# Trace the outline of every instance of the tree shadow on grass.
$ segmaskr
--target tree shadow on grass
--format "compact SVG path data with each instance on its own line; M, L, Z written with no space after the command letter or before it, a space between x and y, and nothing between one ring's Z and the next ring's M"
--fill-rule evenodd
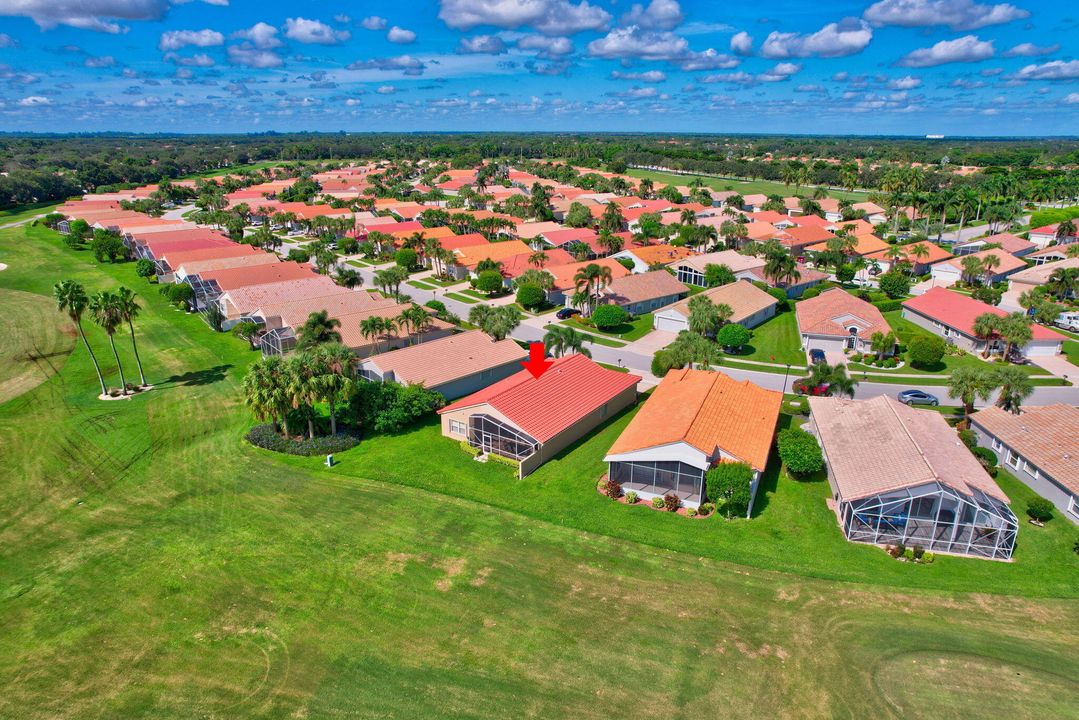
M200 386L209 385L224 380L228 371L232 368L233 364L225 364L186 373L180 375L174 375L155 386L159 387L190 386Z

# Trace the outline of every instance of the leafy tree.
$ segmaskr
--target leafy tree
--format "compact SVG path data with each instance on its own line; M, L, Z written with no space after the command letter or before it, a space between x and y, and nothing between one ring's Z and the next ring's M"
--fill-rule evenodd
M1052 519L1053 515L1054 505L1047 499L1040 497L1035 497L1028 501L1026 511L1029 517L1038 522L1044 523Z
M896 299L907 296L910 290L910 280L902 273L895 271L890 271L879 276L878 281L880 289L892 299Z
M844 263L837 268L836 277L839 282L847 283L852 281L856 274L856 270L853 264L848 263Z
M475 286L477 290L490 294L496 293L504 288L504 282L502 274L496 270L486 270L479 273L475 280Z
M58 310L66 313L76 327L79 335L92 360L100 385L102 395L107 395L107 390L97 358L89 344L82 325L82 318L88 307L90 302L83 286L75 281L67 280L54 285L53 294Z
M473 306L469 313L469 322L475 325L496 340L502 340L509 336L520 323L522 318L521 313L514 307L507 305L494 307L482 304Z
M993 382L999 389L997 405L1006 411L1016 414L1020 413L1023 401L1033 392L1033 385L1028 374L1020 367L1012 365L1003 365L993 371Z
M710 263L705 266L704 281L706 286L710 288L729 284L735 282L736 278L730 267L724 264L723 265Z
M565 217L565 224L570 227L575 228L591 227L593 220L592 214L586 206L579 202L574 201L570 206Z
M302 350L322 345L328 343L340 343L343 338L337 329L341 325L339 319L330 317L327 310L320 310L310 313L308 317L297 333L298 339L297 348Z
M946 342L940 336L918 335L908 344L908 357L911 363L915 367L926 369L936 366L940 363L946 350Z
M426 389L421 385L410 385L406 386L393 382L382 383L359 381L355 385L349 404L349 413L356 424L368 430L383 433L395 433L405 429L420 419L433 413L445 404L443 396L435 391Z
M627 322L629 315L625 309L620 306L611 304L605 304L596 308L593 312L590 319L597 328L604 329L612 328Z
M707 498L725 513L727 518L744 516L748 514L754 470L746 463L720 462L714 467L708 470L705 476Z
M397 250L394 256L395 264L399 267L409 270L417 266L418 254L414 249L405 247Z
M306 249L300 248L291 248L286 256L286 260L301 263L307 262L310 258L310 254Z
M102 263L107 260L111 263L115 263L119 259L126 258L128 250L119 235L105 230L95 229L90 248L97 262Z
M546 301L546 295L543 289L535 285L528 284L518 285L516 299L517 303L528 309L538 308L544 305Z
M135 267L136 275L143 278L150 278L156 276L156 268L152 260L144 258L137 260Z
M780 457L789 472L795 475L805 475L820 471L824 464L821 448L813 436L803 430L795 428L789 428L780 431L776 439Z
M716 336L716 341L720 344L727 348L732 348L738 351L750 341L752 334L750 330L736 323L729 323L720 328Z
M241 321L233 326L230 332L233 336L247 340L252 349L255 349L256 345L255 341L261 328L259 324L252 321Z

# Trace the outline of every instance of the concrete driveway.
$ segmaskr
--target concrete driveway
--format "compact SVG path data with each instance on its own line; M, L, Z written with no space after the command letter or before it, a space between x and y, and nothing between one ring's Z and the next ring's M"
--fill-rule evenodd
M626 349L641 354L650 355L672 343L677 338L677 334L669 331L658 330L654 330L637 340L627 344Z
M1062 355L1057 355L1053 356L1031 356L1032 363L1042 368L1055 376L1068 379L1074 382L1079 378L1079 368L1069 362L1066 356Z

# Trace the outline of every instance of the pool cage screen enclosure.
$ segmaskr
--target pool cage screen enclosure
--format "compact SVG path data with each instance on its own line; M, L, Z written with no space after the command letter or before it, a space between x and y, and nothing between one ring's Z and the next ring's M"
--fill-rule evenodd
M468 438L469 444L485 453L492 453L516 460L522 460L534 454L538 446L538 442L526 434L486 414L476 414L469 417Z
M969 497L939 483L924 485L840 502L840 517L844 532L849 540L877 544L903 544L907 546L919 546L927 550L1006 560L1012 556L1019 522L1006 504L975 489Z

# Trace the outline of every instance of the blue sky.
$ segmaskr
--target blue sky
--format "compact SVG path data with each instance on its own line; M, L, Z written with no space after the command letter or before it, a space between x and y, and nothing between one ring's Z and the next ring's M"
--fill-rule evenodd
M265 131L559 130L992 135L1079 135L1079 4L1073 0L1016 0L1016 4L958 0L721 3L696 0L419 0L393 3L364 1L304 3L263 0L0 0L0 131L260 132Z

